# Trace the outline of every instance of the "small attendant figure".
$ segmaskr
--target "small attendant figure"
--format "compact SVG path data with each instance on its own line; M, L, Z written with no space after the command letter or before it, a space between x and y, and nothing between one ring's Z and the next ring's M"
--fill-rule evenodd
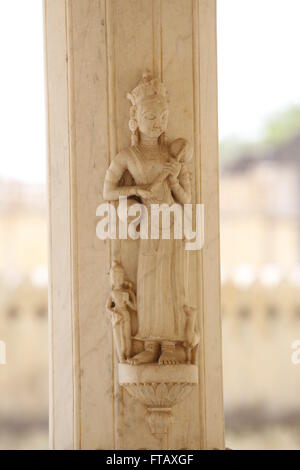
M182 345L186 348L187 354L187 363L191 365L192 359L192 351L199 342L199 335L196 330L196 308L184 306L183 310L186 316L186 326L185 331L186 339Z
M112 324L115 344L120 362L124 362L131 357L131 344L132 340L131 336L131 321L129 308L136 312L136 299L129 282L125 280L125 274L122 266L118 263L114 261L110 271L110 276L112 289L106 303L106 310L110 317Z

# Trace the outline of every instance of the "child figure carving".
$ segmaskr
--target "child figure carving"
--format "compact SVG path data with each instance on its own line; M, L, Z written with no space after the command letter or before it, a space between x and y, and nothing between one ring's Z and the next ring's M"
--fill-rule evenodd
M132 133L131 146L122 150L112 161L106 175L104 185L104 198L111 201L118 200L120 196L136 197L147 207L149 215L151 204L166 204L171 207L175 202L181 205L191 202L191 179L187 164L192 158L192 146L184 139L177 139L168 145L165 135L167 128L169 112L166 89L160 81L151 77L150 72L145 72L138 86L127 95L131 102L129 127ZM176 364L182 361L176 353L176 347L179 343L183 348L186 341L186 315L183 308L188 302L185 278L187 278L186 267L186 253L184 249L184 240L177 240L171 233L171 239L164 239L160 230L158 239L140 239L137 272L137 331L133 339L143 341L144 347L143 351L130 358L128 362L134 365L143 363ZM135 182L132 186L121 186L120 181L127 170Z
M125 361L131 357L131 321L129 308L136 312L136 300L135 295L127 281L125 281L125 274L121 265L115 262L114 262L110 271L112 290L107 300L106 306L106 310L110 317L113 326L114 338L120 362L127 362Z

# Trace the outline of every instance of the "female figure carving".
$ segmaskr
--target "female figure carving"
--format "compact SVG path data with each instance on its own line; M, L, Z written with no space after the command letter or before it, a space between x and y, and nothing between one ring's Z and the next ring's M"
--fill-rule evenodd
M105 178L104 187L104 198L111 201L118 200L120 196L135 197L146 206L149 215L151 211L151 204L166 204L171 207L175 202L181 205L191 202L191 183L187 163L192 157L192 147L183 139L177 139L168 145L165 136L168 121L169 111L165 87L160 81L151 77L149 73L145 73L140 83L128 96L131 102L129 126L132 134L131 146L122 150L112 161ZM186 323L187 319L184 309L187 299L184 279L185 275L186 257L183 240L176 240L172 234L170 239L164 239L160 229L158 239L140 239L137 274L137 331L134 338L143 342L145 349L128 360L132 364L137 364L158 362L162 364L176 364L181 361L176 353L176 345L186 343ZM130 186L120 186L120 181L127 170L135 183Z

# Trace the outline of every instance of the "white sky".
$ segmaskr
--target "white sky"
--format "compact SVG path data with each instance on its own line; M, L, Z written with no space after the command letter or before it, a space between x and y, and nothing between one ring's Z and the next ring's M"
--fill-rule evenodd
M257 136L265 120L271 115L293 104L300 104L300 62L299 58L300 36L300 0L217 0L218 8L218 48L219 102L219 131L221 139L232 135L249 138Z
M299 56L300 34L300 0L218 0L219 108L219 124L220 138L232 136L256 138L266 118L274 113L293 104L300 104L300 63ZM46 167L43 36L42 0L0 0L0 176L34 182L45 181Z
M46 169L44 90L43 34L43 23L42 0L0 0L0 176L10 177L27 181L44 181Z

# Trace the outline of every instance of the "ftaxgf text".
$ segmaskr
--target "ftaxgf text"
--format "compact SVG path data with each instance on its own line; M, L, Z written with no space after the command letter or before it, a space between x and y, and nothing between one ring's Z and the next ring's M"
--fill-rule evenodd
M151 454L147 457L137 456L122 456L113 454L113 456L109 456L106 461L106 465L128 465L132 466L136 468L144 463L156 465L186 465L191 464L194 460L193 454Z

